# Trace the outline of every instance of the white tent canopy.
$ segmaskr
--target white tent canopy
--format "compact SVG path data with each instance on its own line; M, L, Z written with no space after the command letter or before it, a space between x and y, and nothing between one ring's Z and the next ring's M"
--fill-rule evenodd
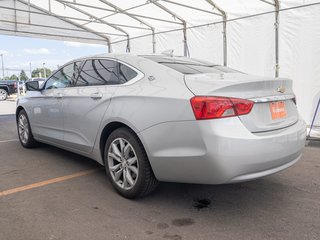
M0 34L35 37L60 40L102 44L106 44L111 52L123 52L144 53L161 52L167 49L174 49L176 55L187 55L226 65L251 74L288 77L294 80L294 89L296 93L300 112L309 124L320 94L320 2L312 0L282 0L281 3L277 0L130 0L0 0Z

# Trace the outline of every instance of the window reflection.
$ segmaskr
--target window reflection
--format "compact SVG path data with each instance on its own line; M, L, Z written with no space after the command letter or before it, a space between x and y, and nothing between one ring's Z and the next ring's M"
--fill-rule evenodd
M62 68L53 75L46 83L46 89L51 89L64 88L69 87L74 85L74 78L75 80L78 74L81 63L82 62L74 62Z

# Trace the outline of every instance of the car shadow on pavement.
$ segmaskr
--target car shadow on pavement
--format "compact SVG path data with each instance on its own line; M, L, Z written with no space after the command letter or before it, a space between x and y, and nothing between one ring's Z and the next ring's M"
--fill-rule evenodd
M115 199L123 204L136 207L138 209L142 209L146 208L156 212L172 211L182 215L195 214L199 213L201 216L209 219L222 217L229 214L235 219L239 219L247 217L255 211L261 212L268 211L281 211L281 206L290 200L288 194L288 188L277 175L243 183L219 185L208 185L172 183L161 182L156 190L149 195L143 198L132 200L125 199L116 193L108 179L102 166L93 160L46 144L40 144L39 148L27 149L32 155L37 154L48 156L45 160L49 166L55 165L60 167L66 166L69 170L76 171L82 169L100 168L101 170L93 176L95 184L99 184L100 191L96 193L92 188L87 190L92 195L98 195L99 201Z
M246 182L230 184L212 185L189 184L175 183L161 183L157 190L143 201L149 202L155 199L161 199L164 201L168 201L168 199L174 199L177 207L182 206L200 211L219 211L230 210L230 208L245 210L247 208L269 206L278 203L280 198L283 201L286 196L286 186L282 184L276 176Z
M235 206L238 208L243 210L248 207L251 208L260 205L272 205L279 201L280 197L282 201L286 196L285 192L287 188L276 175L260 179L247 182L231 184L214 185L189 184L161 182L156 190L150 195L136 201L145 204L152 203L153 201L174 204L177 208L181 207L188 208L200 211L206 210L207 211L221 209L230 210L230 206ZM101 173L104 173L104 167L95 161L80 155L45 144L41 143L39 147L31 150L31 151L42 152L53 157L54 164L64 164L67 162L72 165L82 166L80 168L101 168ZM111 184L107 184L111 189L109 190L113 191Z

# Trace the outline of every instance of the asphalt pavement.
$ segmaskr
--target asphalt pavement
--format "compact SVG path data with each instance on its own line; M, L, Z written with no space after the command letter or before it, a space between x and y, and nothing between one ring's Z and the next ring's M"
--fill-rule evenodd
M100 165L87 158L43 144L34 149L23 149L18 141L14 115L7 111L5 115L0 115L0 240L45 240L72 239L76 240L125 239L135 239L139 240L150 239L175 240L216 239L220 240L235 239L295 239L299 240L306 239L320 240L320 143L311 143L304 150L302 159L292 167L283 172L258 180L245 183L215 186L169 183L162 183L154 193L143 199L127 200L118 195L113 189ZM4 106L0 102L0 110Z

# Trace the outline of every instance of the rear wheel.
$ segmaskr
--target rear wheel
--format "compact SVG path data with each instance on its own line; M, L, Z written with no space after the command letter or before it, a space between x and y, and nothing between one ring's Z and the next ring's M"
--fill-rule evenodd
M0 89L0 101L6 100L8 96L8 94L6 90L2 89Z
M104 156L105 168L114 188L116 189L119 194L127 198L135 198L142 197L152 192L157 186L158 182L154 175L145 151L139 139L132 131L127 128L120 128L112 132L107 140L105 147Z
M19 140L23 147L27 148L31 148L36 146L37 144L36 140L34 140L32 132L30 126L29 120L26 112L24 111L26 110L21 110L18 115L17 124Z

